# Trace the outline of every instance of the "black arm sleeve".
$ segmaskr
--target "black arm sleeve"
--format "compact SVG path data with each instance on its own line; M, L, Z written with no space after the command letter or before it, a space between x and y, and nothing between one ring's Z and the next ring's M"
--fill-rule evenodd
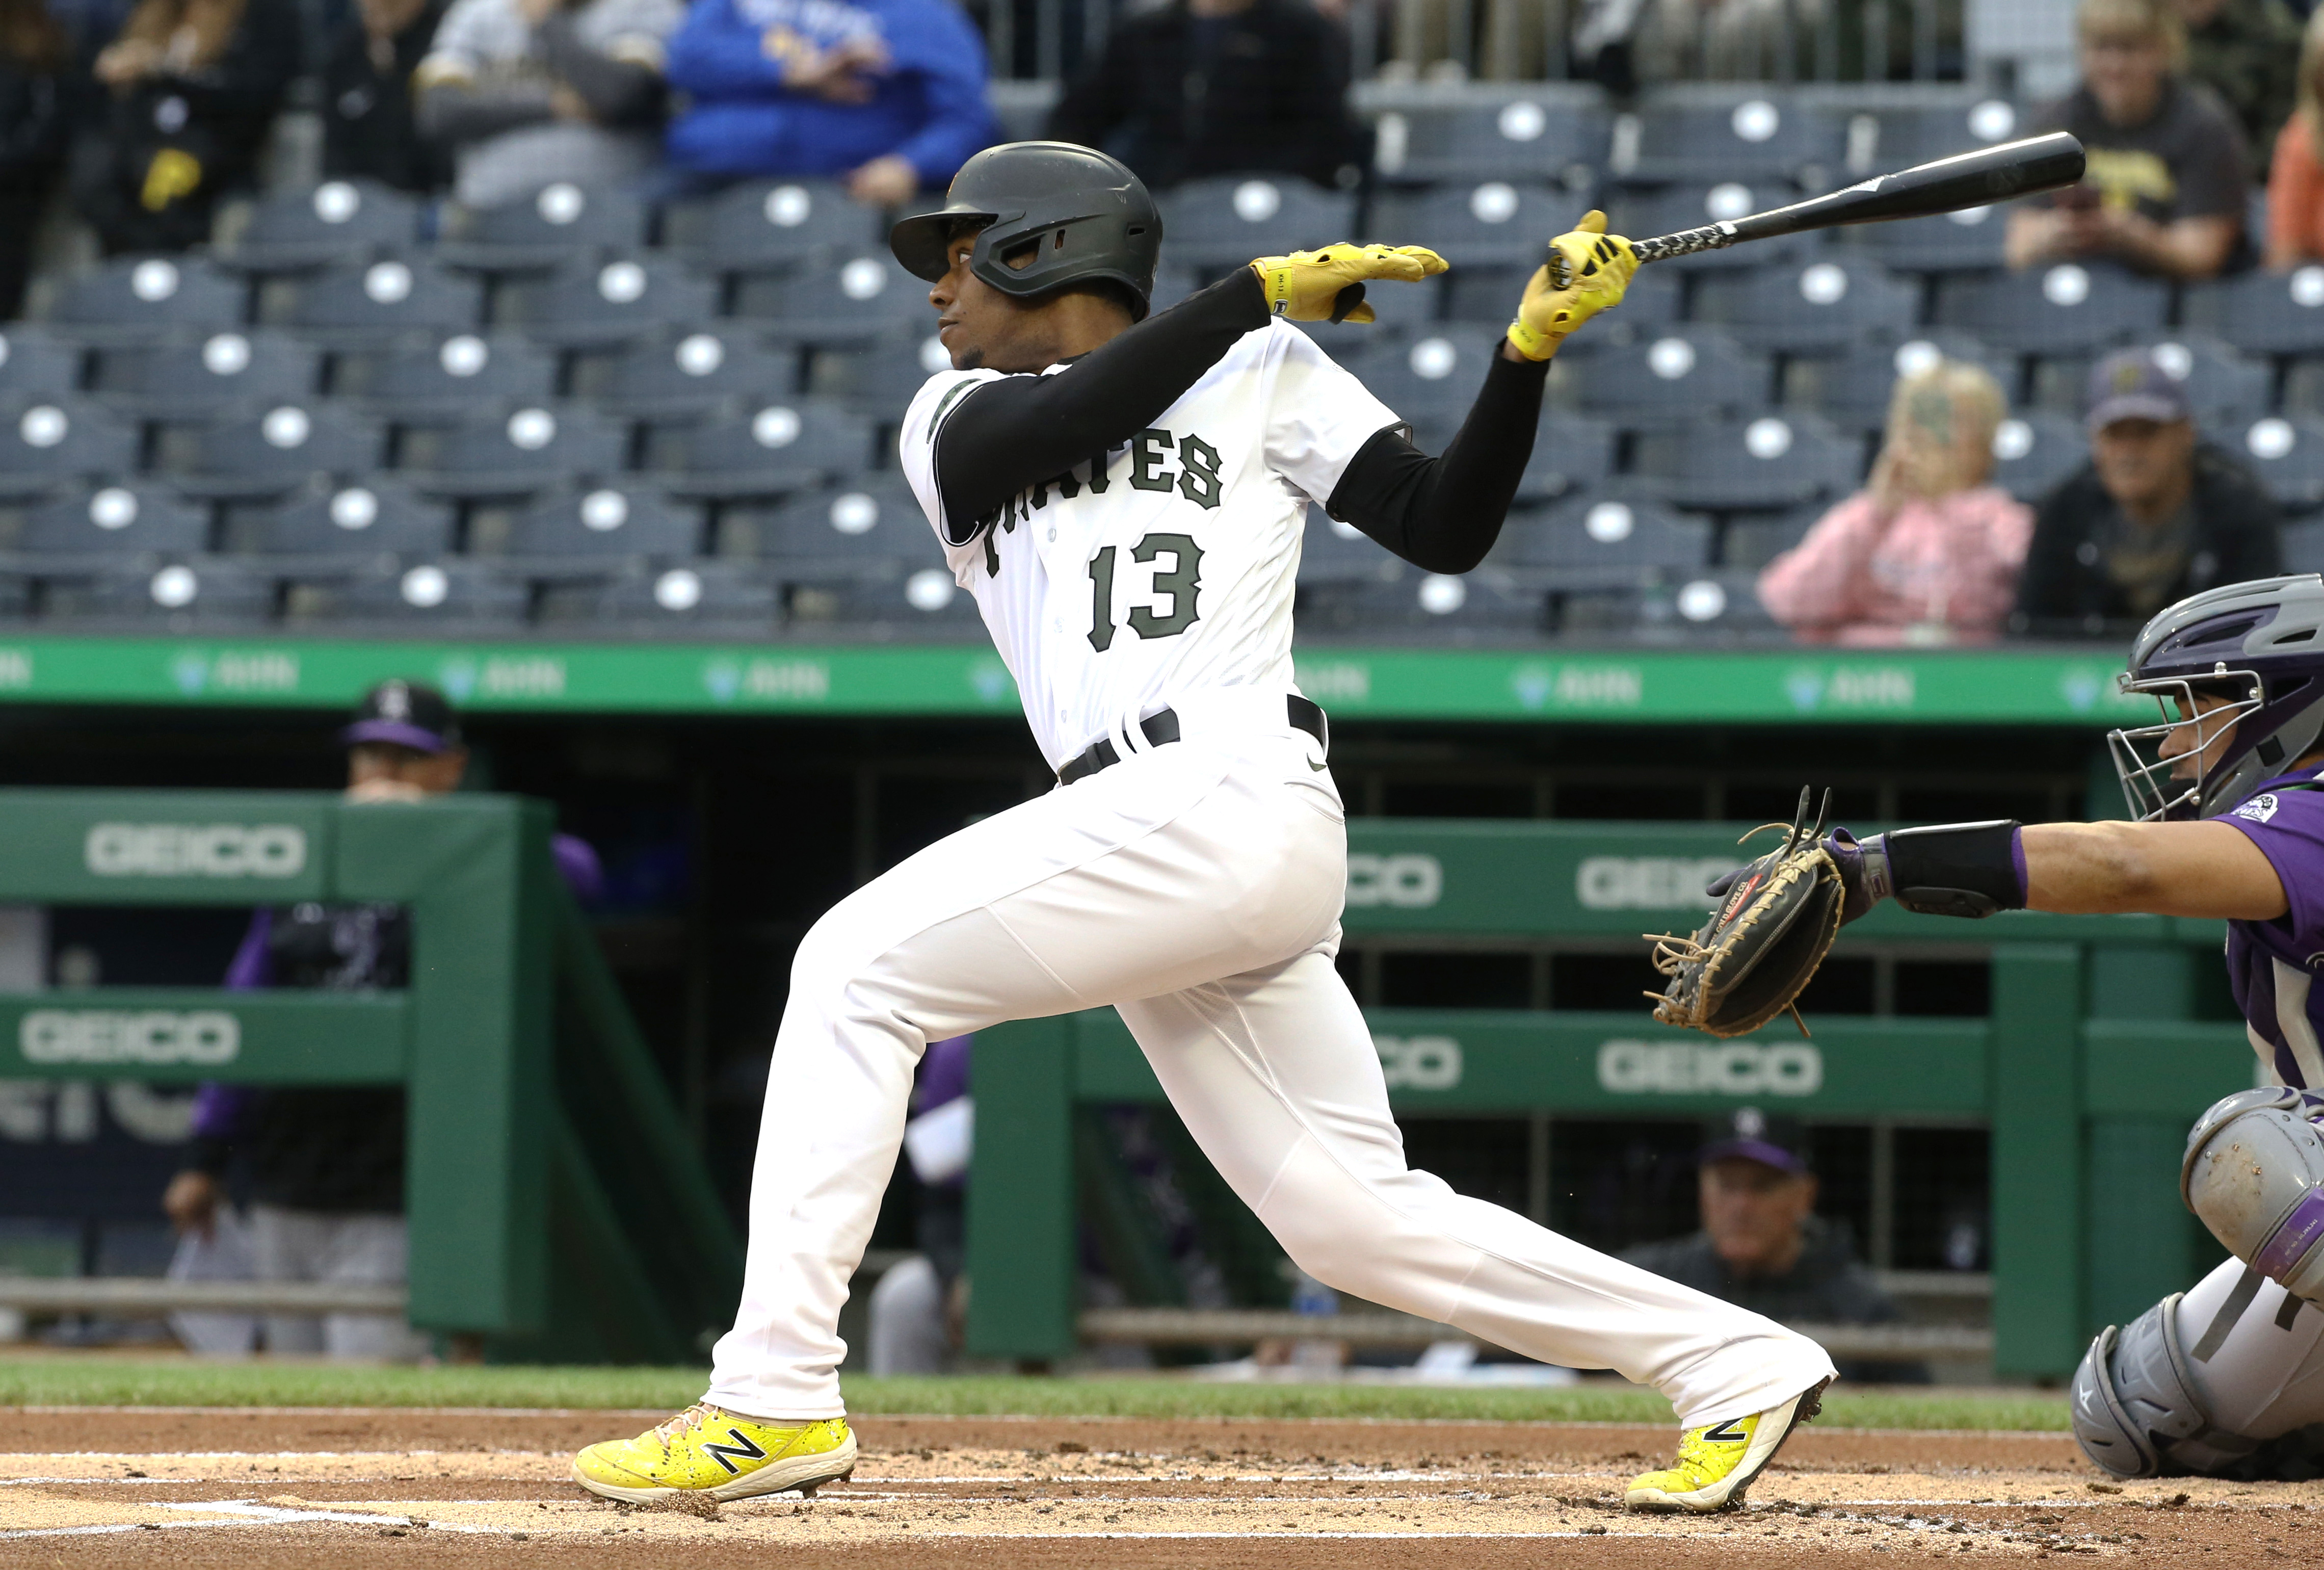
M936 434L935 469L950 541L958 546L973 537L975 523L1019 492L1106 452L1152 423L1245 334L1268 325L1268 315L1259 279L1246 267L1131 328L1053 375L1017 375L977 385L954 406Z
M1483 385L1461 429L1441 457L1431 458L1418 450L1397 427L1379 431L1356 453L1325 505L1329 514L1354 525L1403 559L1431 572L1463 573L1478 566L1496 540L1531 454L1540 414L1548 362L1512 360L1496 350Z

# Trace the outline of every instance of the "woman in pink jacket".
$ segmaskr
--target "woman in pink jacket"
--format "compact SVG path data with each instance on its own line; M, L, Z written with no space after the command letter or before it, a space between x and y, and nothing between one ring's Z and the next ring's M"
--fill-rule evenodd
M1796 546L1766 566L1757 582L1759 595L1771 614L1804 641L1868 644L1927 644L1987 641L1997 634L2010 610L2034 524L2031 510L1990 484L1994 435L2006 411L2003 394L1989 374L1971 364L1942 359L1931 367L1899 379L1892 401L1886 439L1867 488L1831 509Z

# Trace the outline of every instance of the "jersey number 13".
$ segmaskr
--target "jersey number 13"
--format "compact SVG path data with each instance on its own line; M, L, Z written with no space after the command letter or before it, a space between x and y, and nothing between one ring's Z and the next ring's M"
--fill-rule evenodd
M1145 565L1167 555L1172 559L1172 566L1156 572L1152 580L1157 605L1131 606L1125 623L1141 639L1157 639L1178 635L1198 619L1199 572L1203 551L1191 536L1180 533L1160 532L1146 535L1130 549L1130 560ZM1087 637L1095 651L1102 653L1109 649L1118 631L1113 606L1118 548L1110 544L1097 550L1087 567L1093 584L1093 623ZM1157 608L1165 598L1169 603L1167 612Z

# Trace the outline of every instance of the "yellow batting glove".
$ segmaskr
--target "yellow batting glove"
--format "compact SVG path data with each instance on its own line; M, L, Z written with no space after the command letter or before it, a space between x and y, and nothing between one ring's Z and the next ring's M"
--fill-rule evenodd
M1545 362L1553 356L1564 337L1596 313L1618 304L1638 263L1628 239L1605 234L1605 214L1594 208L1582 217L1577 228L1552 241L1553 262L1537 270L1526 285L1519 309L1508 331L1508 341L1527 359Z
M1291 320L1369 323L1376 319L1372 308L1364 302L1363 283L1370 280L1413 282L1447 271L1448 264L1434 252L1419 246L1357 245L1343 243L1318 250L1255 260L1250 265L1260 281L1270 313Z

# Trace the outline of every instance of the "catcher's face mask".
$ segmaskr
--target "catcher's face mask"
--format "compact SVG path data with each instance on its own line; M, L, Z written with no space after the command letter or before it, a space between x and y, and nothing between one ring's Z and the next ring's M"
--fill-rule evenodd
M2220 668L2200 681L2183 677L2135 679L2126 673L2118 684L2125 694L2154 696L2163 718L2155 725L2120 728L2109 733L2108 744L2126 799L2135 820L2193 819L2200 816L2206 784L2233 746L2236 725L2264 706L2264 687L2257 672Z

